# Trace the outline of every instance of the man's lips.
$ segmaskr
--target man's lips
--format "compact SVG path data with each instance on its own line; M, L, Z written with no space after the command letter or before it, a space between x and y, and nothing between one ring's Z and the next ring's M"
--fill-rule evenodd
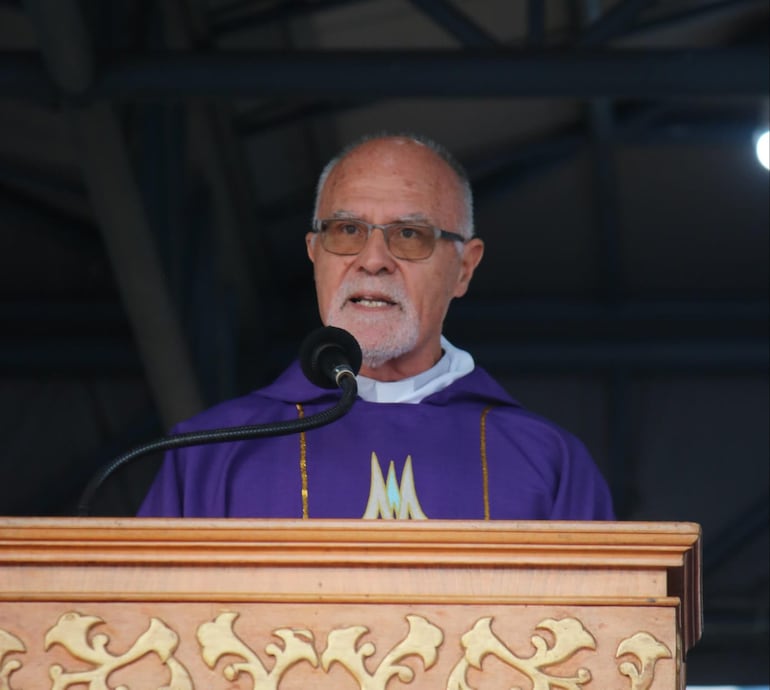
M350 296L347 301L359 306L370 308L380 308L397 306L398 303L394 301L386 295L374 294L360 294Z

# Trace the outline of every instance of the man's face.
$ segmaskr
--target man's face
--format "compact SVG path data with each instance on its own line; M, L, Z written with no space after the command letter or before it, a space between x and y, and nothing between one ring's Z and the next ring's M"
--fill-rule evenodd
M466 243L460 254L453 242L438 239L434 252L428 259L416 261L396 259L389 252L382 231L375 228L361 253L353 256L338 256L324 250L318 237L309 232L306 239L309 257L313 263L320 315L324 324L343 328L354 334L365 354L361 373L380 380L396 380L428 370L441 357L440 336L443 322L451 299L463 295L483 252L483 244L477 238ZM455 174L447 164L426 147L406 139L389 138L367 142L340 161L328 178L319 198L318 218L348 217L378 224L407 220L458 232L463 216L461 188Z

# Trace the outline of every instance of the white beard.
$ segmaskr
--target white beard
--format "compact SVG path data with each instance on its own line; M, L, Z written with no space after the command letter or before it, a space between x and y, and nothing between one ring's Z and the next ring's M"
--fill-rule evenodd
M342 284L332 301L332 305L325 316L325 323L349 331L356 339L361 347L363 364L369 368L376 368L388 361L408 353L416 346L419 335L419 320L416 310L400 284L383 284L382 279L351 279ZM398 305L384 314L373 309L371 313L367 313L360 309L352 310L348 301L349 296L368 292L380 295L386 295L388 300Z

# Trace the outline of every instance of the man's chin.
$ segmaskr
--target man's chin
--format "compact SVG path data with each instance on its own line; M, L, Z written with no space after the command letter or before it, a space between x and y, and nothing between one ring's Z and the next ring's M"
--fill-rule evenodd
M362 352L362 364L368 368L377 368L389 361L405 354L411 350L414 345L406 338L394 338L394 330L386 330L379 332L369 329L363 330L341 326L337 326L349 331L360 345Z
M348 314L343 314L341 318L335 318L329 319L329 324L345 330L352 334L362 349L364 365L370 368L377 368L386 362L406 354L415 347L418 337L418 333L410 319L396 318L392 315L379 318L373 315L365 318L348 318Z
M359 343L362 349L370 347L376 347L378 343L391 339L399 327L399 323L394 323L392 319L374 319L368 318L365 322L361 319L340 318L330 320L329 324L345 330L352 334Z

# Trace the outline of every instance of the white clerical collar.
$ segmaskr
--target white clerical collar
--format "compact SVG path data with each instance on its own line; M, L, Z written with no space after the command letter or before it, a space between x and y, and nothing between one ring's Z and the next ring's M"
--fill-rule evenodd
M443 356L432 368L415 376L394 382L382 382L361 375L357 375L358 387L358 395L367 402L391 403L419 403L426 397L445 388L459 378L471 372L475 366L473 358L468 352L458 349L441 335L441 344L443 351Z

